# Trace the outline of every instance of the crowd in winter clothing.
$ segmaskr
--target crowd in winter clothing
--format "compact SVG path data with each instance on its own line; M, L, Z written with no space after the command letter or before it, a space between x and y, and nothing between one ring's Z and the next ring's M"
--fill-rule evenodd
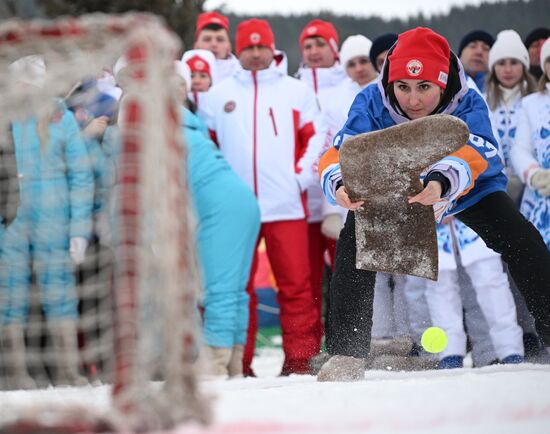
M439 369L463 367L469 342L474 366L526 362L550 364L550 304L533 309L531 273L539 273L547 256L519 270L530 257L521 250L500 254L495 252L500 231L486 235L470 209L488 195L501 194L492 212L501 211L511 240L520 239L505 201L510 200L550 250L550 29L535 29L523 40L515 30L503 30L495 37L480 29L465 34L455 55L444 38L428 29L378 35L373 41L363 35L351 35L340 45L338 32L330 22L315 18L303 28L298 42L303 58L297 73L289 75L286 54L276 48L275 37L267 20L252 19L241 22L236 29L234 54L228 18L218 12L206 12L197 18L194 47L174 61L178 79L181 129L188 149L186 171L197 221L196 244L204 289L199 303L202 338L198 360L204 361L207 374L215 376L255 376L253 365L257 328L257 298L252 280L258 265L258 245L263 239L278 291L284 360L280 375L320 373L322 379L355 379L348 368ZM32 273L40 290L41 304L54 347L63 355L58 383L85 384L77 339L79 311L77 270L93 252L109 249L118 234L108 215L109 190L114 186L117 161L117 109L124 96L124 58L100 76L81 83L59 102L52 116L12 123L9 133L17 170L9 172L7 151L2 154L2 184L16 182L19 204L15 218L2 188L0 239L0 350L5 388L31 388L36 383L26 370L25 335ZM451 94L439 111L464 119L470 129L469 146L437 163L424 180L424 186L437 181L447 205L437 222L440 278L435 282L416 277L376 273L364 274L355 269L355 226L353 204L342 206L338 148L348 137L412 120L411 114L392 101L391 84L402 79L397 68L410 68L409 52L418 46L418 37L433 44L416 74L439 87L442 95ZM23 86L41 86L40 77L47 66L40 56L26 56L9 67ZM419 344L422 332L432 324L445 330L449 345L435 357L425 352ZM550 298L549 286L536 289L542 300ZM436 75L430 68L438 62L447 65ZM463 222L454 216L466 213L471 219ZM367 321L366 335L356 331ZM321 351L326 332L326 351Z

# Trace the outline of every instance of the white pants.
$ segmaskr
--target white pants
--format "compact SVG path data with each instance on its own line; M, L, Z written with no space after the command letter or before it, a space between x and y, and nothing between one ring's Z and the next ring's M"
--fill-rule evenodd
M406 276L406 283L404 292L407 308L410 332L413 339L417 345L421 345L421 336L426 329L432 326L431 318L426 301L425 295L426 291L426 284L427 280L416 276Z
M478 303L488 323L490 336L494 346L496 354L500 359L513 354L523 355L522 331L517 322L516 309L506 273L503 270L501 259L497 257L493 257L475 262L469 265L465 269L471 280L476 293ZM427 281L426 298L433 324L445 330L448 338L448 347L439 355L440 359L450 355L465 355L466 339L463 324L462 302L458 282L458 275L456 270L444 270L439 272L439 278L437 282Z
M477 300L477 295L470 279L462 265L457 264L461 299L464 313L464 322L466 327L467 333L472 345L472 359L474 367L479 367L486 366L498 359L494 347L490 333L489 326L480 306Z
M373 313L371 336L375 339L404 337L409 335L409 330L407 318L407 311L404 296L404 288L405 276L392 275L385 273L377 273L374 291ZM390 286L390 278L393 278L395 284L393 290Z

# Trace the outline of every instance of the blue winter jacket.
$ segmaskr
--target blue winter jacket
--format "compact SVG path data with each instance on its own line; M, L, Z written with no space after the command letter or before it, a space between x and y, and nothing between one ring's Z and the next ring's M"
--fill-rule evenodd
M446 107L441 108L438 113L450 114L463 120L470 128L470 137L465 147L461 148L458 156L454 155L448 156L431 167L443 164L453 167L460 175L462 185L461 190L453 197L448 198L451 202L442 218L446 215L456 214L474 204L486 195L498 191L505 191L507 179L503 171L503 165L498 153L498 143L493 135L486 103L476 91L468 88L462 67L457 59L460 70L460 89ZM348 113L348 119L340 132L334 137L333 146L321 158L319 169L324 193L332 204L336 204L334 194L336 184L341 178L340 166L336 152L347 138L359 134L383 129L410 120L393 106L385 92L382 80L367 87L357 95Z
M199 117L186 108L182 106L181 115L181 120L186 138L186 142L188 149L188 170L191 194L196 202L200 196L196 193L201 187L210 181L222 171L230 172L232 170L220 151L210 139L207 127Z

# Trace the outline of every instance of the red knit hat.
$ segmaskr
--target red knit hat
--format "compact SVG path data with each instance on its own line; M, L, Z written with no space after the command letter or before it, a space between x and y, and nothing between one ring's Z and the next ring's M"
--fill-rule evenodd
M206 26L211 24L215 24L219 25L223 28L229 33L229 21L227 17L216 12L206 12L202 13L198 16L196 24L195 38L196 40L201 30Z
M195 55L190 58L186 60L186 62L190 69L192 73L200 72L205 73L207 73L211 77L211 73L209 63L204 59L198 55Z
M251 19L242 22L238 25L236 33L236 51L237 57L245 49L254 46L265 46L269 48L273 51L275 48L274 36L271 28L268 22L262 19Z
M399 35L395 48L389 57L389 83L402 79L416 79L429 81L445 89L447 84L450 60L450 48L446 39L430 29L419 27L418 28L407 31Z
M326 40L333 52L336 59L338 56L338 49L339 39L338 34L335 28L332 23L318 19L314 19L308 23L301 33L299 41L300 49L303 49L305 39L312 37L321 37Z

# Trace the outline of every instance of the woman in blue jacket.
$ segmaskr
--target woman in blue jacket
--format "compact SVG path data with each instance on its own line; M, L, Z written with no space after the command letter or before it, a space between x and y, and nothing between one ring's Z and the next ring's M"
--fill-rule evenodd
M505 191L507 181L498 152L498 145L493 135L486 104L475 91L468 89L464 72L460 62L443 37L426 28L417 28L400 34L397 42L389 52L379 82L366 88L356 98L349 112L346 124L334 139L334 146L322 156L319 166L324 191L329 200L351 210L358 209L364 202L351 202L343 185L337 151L346 138L361 133L383 129L404 122L437 113L451 114L465 121L471 131L468 143L456 152L430 167L424 180L424 190L416 196L409 198L409 202L430 206L436 205L439 216L453 215L478 233L490 248L501 254L536 319L540 334L550 338L550 316L548 312L550 304L550 254L536 229L521 216ZM351 379L361 378L364 366L363 359L368 355L372 308L372 291L376 273L355 268L355 226L354 213L350 212L338 242L335 268L330 293L329 327L326 331L328 353L338 355L327 362L325 372L320 373L320 379L332 380L334 372L346 372Z

